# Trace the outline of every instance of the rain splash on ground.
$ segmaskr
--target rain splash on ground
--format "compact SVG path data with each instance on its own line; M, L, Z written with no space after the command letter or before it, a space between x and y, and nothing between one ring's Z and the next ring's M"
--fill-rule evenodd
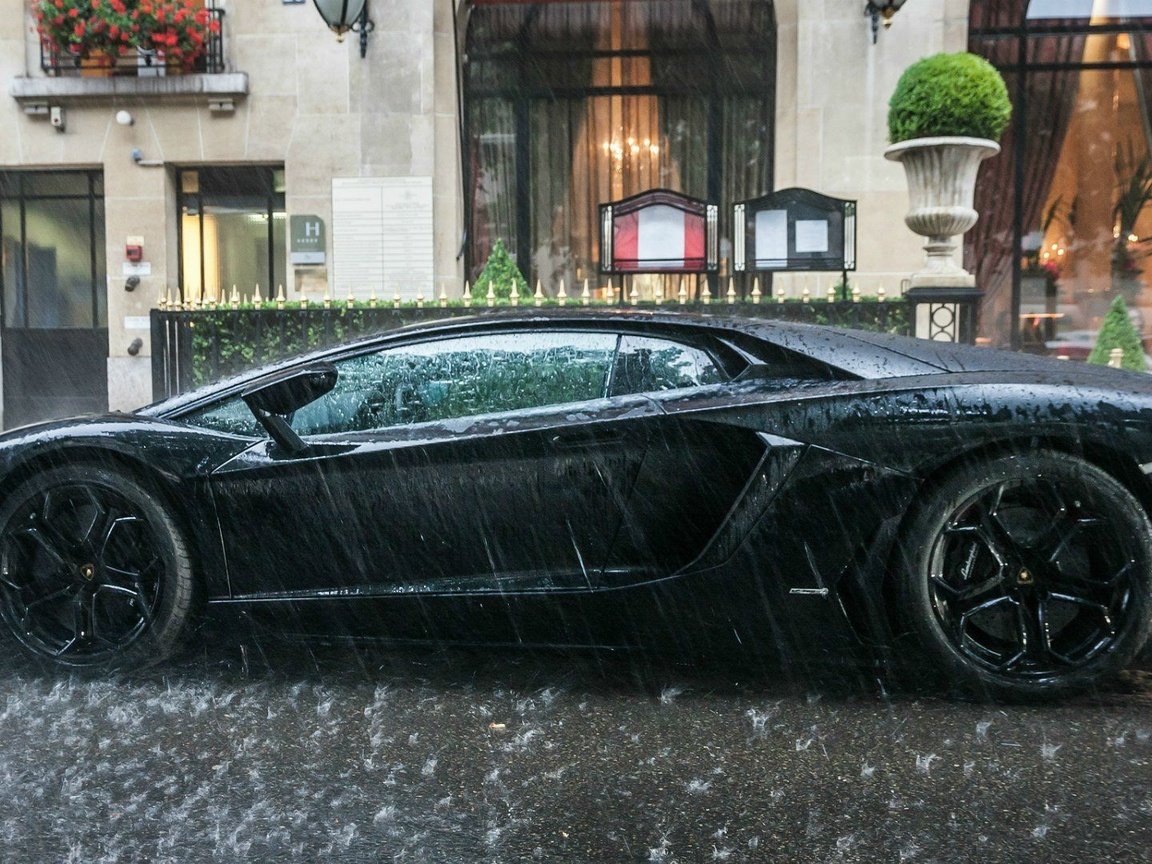
M1054 706L1011 707L962 703L921 695L888 695L868 680L798 682L786 675L704 671L585 656L300 648L273 643L246 652L228 643L139 676L89 679L38 673L13 660L0 666L0 858L25 862L374 861L453 862L767 862L1148 861L1152 836L1152 674L1132 671L1110 692Z

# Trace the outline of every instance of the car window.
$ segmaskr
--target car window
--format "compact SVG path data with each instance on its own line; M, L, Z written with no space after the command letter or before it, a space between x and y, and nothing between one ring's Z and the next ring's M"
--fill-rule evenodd
M183 422L221 432L250 437L259 437L265 434L262 428L250 410L240 397L234 396L188 413L180 418Z
M602 398L605 394L618 337L609 333L544 332L495 334L455 338L394 348L337 361L338 379L334 390L296 412L290 424L301 435L368 430Z
M725 375L714 360L702 349L657 338L633 336L623 336L611 379L610 396L675 389L719 383L725 380Z

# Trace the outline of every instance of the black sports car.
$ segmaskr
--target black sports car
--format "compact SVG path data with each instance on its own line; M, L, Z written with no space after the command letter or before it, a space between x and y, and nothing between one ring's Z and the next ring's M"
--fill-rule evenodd
M532 312L463 319L406 329L277 365L139 410L28 427L0 436L0 612L5 627L30 654L65 666L125 668L159 659L174 649L203 608L274 618L287 633L540 645L665 646L685 652L780 648L810 659L843 655L928 661L957 683L1001 697L1056 694L1087 686L1130 662L1152 627L1152 377L1001 352L811 326L673 314Z

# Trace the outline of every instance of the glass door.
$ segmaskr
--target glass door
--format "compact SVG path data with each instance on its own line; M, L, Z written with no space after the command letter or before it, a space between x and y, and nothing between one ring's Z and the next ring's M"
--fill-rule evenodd
M107 380L108 345L104 213L102 174L96 171L63 172L0 172L0 207L2 318L3 424L6 429L56 417L105 411L108 405Z

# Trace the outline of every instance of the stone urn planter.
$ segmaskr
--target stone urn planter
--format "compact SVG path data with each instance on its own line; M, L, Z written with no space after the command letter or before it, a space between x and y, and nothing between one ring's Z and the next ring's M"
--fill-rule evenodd
M990 139L956 136L913 138L890 146L884 151L885 158L903 164L909 189L910 209L905 218L906 225L914 232L929 239L924 248L927 253L923 269L911 276L911 288L954 288L975 286L975 277L961 267L955 256L959 237L977 223L978 215L973 205L976 178L980 162L1000 152L1000 146Z

